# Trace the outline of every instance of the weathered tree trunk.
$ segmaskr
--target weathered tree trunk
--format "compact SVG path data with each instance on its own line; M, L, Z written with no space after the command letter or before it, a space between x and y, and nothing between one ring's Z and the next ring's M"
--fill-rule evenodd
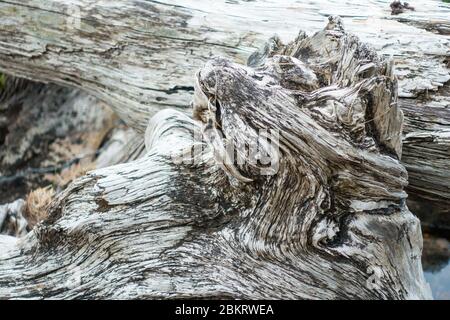
M252 52L276 32L285 41L295 38L298 29L316 31L321 28L324 17L333 14L343 14L348 31L356 33L383 55L393 55L399 80L400 106L415 106L417 97L423 97L436 90L450 79L448 68L450 16L450 5L438 1L414 0L415 11L410 11L394 16L390 15L389 1L372 3L364 0L339 2L323 0L312 3L285 0L273 2L267 1L216 1L214 5L208 5L210 1L153 1L25 0L0 2L2 17L0 29L0 70L22 77L79 87L108 102L127 123L141 132L145 130L149 117L162 109L169 107L189 113L188 103L191 99L193 74L211 55L221 55L243 63ZM406 124L405 165L411 171L410 191L432 200L450 201L450 183L448 162L440 160L450 156L448 135L450 128L447 122L443 122L439 132L418 129L412 122L426 122L430 114L434 117L448 116L450 99L438 91L431 100L426 100L413 110L408 107ZM429 154L425 165L418 149Z
M311 37L301 34L288 46L280 43L260 55L252 56L250 68L222 58L211 59L195 76L194 120L175 109L160 111L151 120L146 130L147 154L138 160L93 171L76 181L53 202L49 218L22 239L0 236L0 298L292 298L394 298L430 298L431 294L423 276L420 259L422 241L419 221L405 206L407 177L406 169L399 163L403 115L397 104L397 84L390 61L377 57L376 53L353 36L345 34L340 18L332 18L326 28Z

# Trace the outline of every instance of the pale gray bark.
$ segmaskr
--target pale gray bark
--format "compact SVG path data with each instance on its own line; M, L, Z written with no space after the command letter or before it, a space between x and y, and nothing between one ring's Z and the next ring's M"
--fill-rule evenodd
M397 80L393 73L391 61L378 57L373 49L344 32L340 18L333 18L325 29L308 38L303 33L287 46L280 43L260 56L252 58L252 68L221 58L209 60L195 76L194 120L177 110L163 110L153 116L146 130L147 155L134 161L93 171L78 179L53 202L49 218L22 239L0 238L0 298L229 298L386 299L431 298L431 293L424 279L420 260L422 241L419 221L405 206L407 173L399 161L403 115L397 104ZM220 159L231 155L226 151L230 143L248 145L257 140L261 152L277 159L278 169L270 175L261 175L269 168L242 153L243 163L222 163ZM279 140L269 144L258 133L261 128L279 132ZM201 146L200 153L190 152Z

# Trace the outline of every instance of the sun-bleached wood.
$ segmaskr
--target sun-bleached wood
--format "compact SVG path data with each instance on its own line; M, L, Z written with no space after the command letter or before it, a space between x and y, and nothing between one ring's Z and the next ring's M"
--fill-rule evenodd
M420 260L422 241L419 221L405 206L407 173L398 160L401 150L402 111L397 107L397 81L392 69L392 61L378 57L373 49L344 31L341 18L331 18L326 28L310 37L303 34L287 45L280 43L251 59L251 67L238 64L224 58L215 58L208 61L195 76L194 120L183 113L172 109L161 111L152 117L146 129L147 155L134 161L93 171L71 184L52 204L49 217L23 239L0 238L0 298L195 298L416 299L431 298L430 290L424 279ZM243 154L245 162L224 164L219 161L229 143L249 145L256 140L261 147L260 151L277 160L278 169L267 175L266 167ZM268 145L259 133L262 128L279 133L279 139ZM189 153L200 145L200 152Z
M302 2L292 0L272 1L215 1L213 5L203 0L145 1L40 0L23 0L19 1L0 1L1 22L0 33L0 70L20 77L78 87L104 100L131 126L141 132L145 130L149 117L158 111L170 107L190 114L189 104L193 90L193 76L198 68L213 55L228 57L236 62L245 63L249 55L276 32L284 42L294 39L300 29L310 34L321 29L327 15L341 14L347 29L375 48L379 54L393 57L399 84L400 105L415 105L417 97L431 97L413 111L414 120L427 122L429 113L434 111L436 117L443 113L448 114L450 101L437 90L450 79L448 68L450 17L450 5L440 1L416 0L414 4L415 10L392 16L388 1L346 0L337 2L329 0ZM439 159L450 156L450 145L446 137L450 131L448 123L443 123L439 132L419 130L407 120L406 129L411 132L405 144L405 164L412 176L410 192L418 193L432 200L450 201L450 181L448 177L449 166ZM425 166L420 155L424 152L429 155ZM413 139L411 135L421 136Z

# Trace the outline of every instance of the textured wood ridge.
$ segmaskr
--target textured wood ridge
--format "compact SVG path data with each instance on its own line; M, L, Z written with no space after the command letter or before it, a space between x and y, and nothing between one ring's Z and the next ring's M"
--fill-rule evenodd
M370 47L344 31L341 18L331 18L326 28L310 37L300 34L293 42L276 46L251 59L252 68L223 58L210 59L196 74L192 84L196 88L193 101L194 119L174 109L160 111L153 116L146 130L147 154L138 160L93 171L71 184L52 204L49 218L22 239L0 236L0 298L230 298L385 299L430 298L431 293L424 279L420 260L422 241L419 221L405 206L407 173L399 161L403 115L397 104L397 80L393 73L391 60L379 57ZM253 157L237 148L243 162L222 162L229 156L228 145L247 146L256 142L260 149ZM269 140L261 132L278 133ZM262 161L267 155L272 161L270 166Z
M449 37L450 5L440 1L414 0L415 10L392 16L388 1L317 1L310 3L294 1L215 1L214 6L208 1L125 1L25 0L21 1L0 1L2 17L0 32L0 70L22 77L79 87L108 102L124 120L141 132L145 130L149 117L159 110L170 107L189 113L189 104L193 91L193 76L198 68L213 55L225 56L243 64L252 52L263 44L276 32L285 43L295 38L299 30L304 30L309 34L322 28L326 16L338 14L342 16L347 29L375 48L380 55L393 56L399 84L400 106L409 106L405 115L414 117L415 122L426 122L429 115L435 111L434 117L448 116L449 97L442 97L438 89L450 79L448 64L450 42ZM406 131L411 133L405 144L405 164L411 171L411 187L409 191L434 200L441 201L450 199L450 184L448 163L444 158L449 156L448 123L442 123L439 132L428 133L406 120ZM416 97L436 97L417 104ZM425 165L421 156L424 152L430 154ZM79 25L73 19L81 16Z

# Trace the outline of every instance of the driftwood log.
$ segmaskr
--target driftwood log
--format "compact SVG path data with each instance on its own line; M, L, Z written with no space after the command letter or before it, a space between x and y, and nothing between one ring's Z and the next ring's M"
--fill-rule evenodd
M157 112L146 127L146 155L138 160L93 171L71 184L51 205L49 218L37 226L24 238L0 236L0 298L310 298L385 299L430 298L431 294L423 276L420 258L422 242L419 220L405 206L407 173L400 161L403 115L397 104L397 82L391 60L378 57L374 50L343 30L341 18L331 18L326 28L310 37L302 33L288 45L280 44L253 56L248 67L223 58L210 59L194 77L193 119L178 110L170 109Z
M293 40L300 28L309 32L321 30L325 16L339 14L344 17L346 28L374 47L381 55L392 56L396 65L395 72L399 80L399 105L406 110L404 154L403 162L408 170L410 178L409 193L441 204L444 208L450 206L450 168L447 160L450 155L449 128L449 103L448 86L443 86L450 78L448 67L449 59L450 5L439 1L414 0L414 11L407 10L397 15L391 15L390 1L370 2L363 0L337 2L325 0L310 3L286 0L280 1L217 1L211 6L208 0L158 1L25 0L21 1L0 1L2 20L0 28L0 70L21 77L79 87L107 102L132 127L141 132L145 130L149 118L158 111L169 107L188 113L193 90L193 74L212 55L220 55L244 64L250 54L276 32L283 41Z
M138 134L132 129L125 126L105 103L77 89L66 88L53 84L43 84L0 74L0 229L0 234L23 236L40 220L46 216L45 206L55 192L60 192L74 179L93 169L133 160L139 157L144 149L143 136Z

